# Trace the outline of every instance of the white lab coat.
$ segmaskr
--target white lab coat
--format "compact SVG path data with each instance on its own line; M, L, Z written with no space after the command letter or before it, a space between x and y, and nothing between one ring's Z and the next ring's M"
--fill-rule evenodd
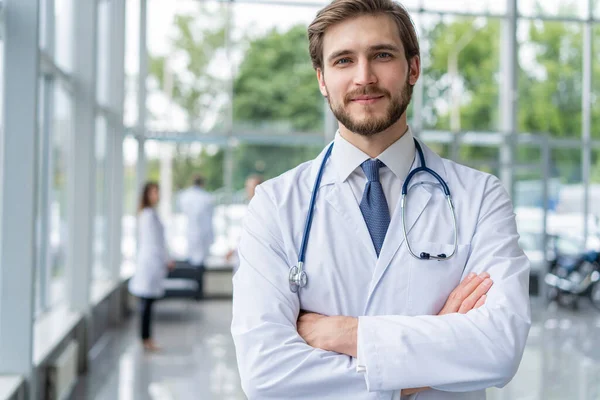
M166 277L168 273L167 265L169 261L169 255L165 241L164 228L155 209L148 207L140 212L138 219L138 243L135 274L131 279L129 283L129 291L134 295L139 297L154 298L161 298L164 294L164 290L163 281Z
M179 199L179 206L181 210L185 215L187 219L187 245L188 259L191 264L197 266L202 264L207 256L214 239L213 228L213 196L200 187L194 186L181 192Z
M305 265L309 284L296 295L288 287L289 266L296 265L311 193L324 151L316 159L259 186L249 208L239 249L240 267L234 278L232 335L235 343L242 386L249 399L343 399L347 400L400 399L399 391L404 388L429 387L435 388L409 397L417 400L450 399L485 399L485 388L505 385L515 374L521 359L530 326L530 307L528 294L529 262L519 246L514 214L509 196L497 178L441 158L422 144L427 164L448 183L455 203L459 234L457 255L447 261L418 260L409 255L402 232L400 206L393 216L378 259L364 220L348 183L340 183L331 165L326 166L317 198ZM407 227L413 252L451 253L453 234L451 217L442 191L429 185L418 185L408 193ZM296 323L300 309L327 315L359 316L359 364L366 366L366 373L356 372L357 360L352 357L309 347L297 333ZM468 313L437 316L451 292L468 273L488 271L494 282L484 306ZM429 174L420 174L412 182L435 180Z

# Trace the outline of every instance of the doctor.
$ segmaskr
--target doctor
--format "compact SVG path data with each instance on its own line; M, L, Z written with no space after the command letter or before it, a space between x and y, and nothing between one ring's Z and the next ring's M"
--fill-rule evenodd
M529 263L519 245L511 200L497 178L439 157L420 141L415 141L406 119L406 110L420 73L419 44L407 10L391 0L336 0L320 11L308 30L311 56L321 90L340 124L334 140L317 158L259 186L250 204L239 249L240 267L234 278L232 334L234 338L242 386L249 399L343 399L348 400L387 399L485 399L485 388L506 385L518 370L530 326L530 311L528 293Z
M159 349L152 337L152 309L155 301L164 296L164 288L163 283L169 269L173 269L175 265L174 261L170 258L164 234L164 227L156 210L160 197L158 184L154 182L147 182L144 186L140 199L138 223L138 242L136 270L128 285L130 293L140 298L140 309L141 337L144 350L155 351Z
M187 243L188 261L191 266L199 269L199 298L203 297L203 281L204 263L214 239L213 228L213 217L214 203L212 195L204 189L204 178L200 176L196 176L193 181L193 185L180 193L178 200L180 209L187 218Z

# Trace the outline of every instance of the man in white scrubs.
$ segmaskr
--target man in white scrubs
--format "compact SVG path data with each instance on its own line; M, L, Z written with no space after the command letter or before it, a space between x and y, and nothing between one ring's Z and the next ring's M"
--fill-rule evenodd
M187 219L187 243L188 261L191 266L198 269L198 298L203 297L203 281L204 263L214 239L213 228L213 217L214 201L212 195L204 189L204 179L200 175L194 178L193 185L180 193L179 198L179 208L183 212Z
M242 386L249 399L291 399L398 400L485 399L486 387L504 387L517 372L531 323L528 292L529 262L520 248L511 201L498 178L441 158L413 136L405 114L420 73L420 51L415 29L405 8L390 0L336 0L319 12L308 30L310 53L320 87L339 123L330 158L326 162L317 193L304 267L309 284L292 293L288 279L290 268L297 265L313 186L326 153L258 187L249 208L239 249L240 267L234 278L232 334L234 338ZM423 165L416 146L421 146L428 167L437 173L451 190L457 222L456 234L447 200L433 175L421 173L410 183L404 218L401 211L400 193L410 171ZM454 255L440 261L416 256L424 253ZM415 257L411 254L404 236L404 224Z

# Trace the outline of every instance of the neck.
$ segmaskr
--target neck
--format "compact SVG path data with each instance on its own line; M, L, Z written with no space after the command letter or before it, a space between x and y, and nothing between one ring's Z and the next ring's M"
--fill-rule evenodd
M406 120L406 114L404 114L398 121L387 129L372 136L365 136L352 132L340 123L339 126L339 131L341 136L346 140L372 158L376 158L390 146L402 137L407 132L408 128Z

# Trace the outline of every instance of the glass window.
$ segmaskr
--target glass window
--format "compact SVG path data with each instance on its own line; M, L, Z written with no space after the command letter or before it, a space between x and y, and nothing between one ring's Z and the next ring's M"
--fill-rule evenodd
M121 248L122 254L122 260L121 273L126 274L133 273L135 264L136 244L137 240L136 233L136 219L138 198L137 177L136 171L138 158L138 142L133 136L127 136L123 142L124 176L123 182L124 188L124 200L123 207Z
M98 23L97 40L97 68L96 73L97 77L96 82L97 99L100 104L108 105L110 87L109 80L111 57L109 42L110 38L111 20L110 16L112 2L108 1L103 1L98 3L98 12L97 19Z
M68 208L67 195L67 175L70 146L70 137L73 121L73 106L71 96L61 85L57 85L55 90L54 109L54 118L51 135L51 171L52 181L50 197L50 241L51 263L48 292L49 298L49 306L54 306L65 299L66 290L66 281L65 274L68 238L67 212Z
M587 17L589 0L517 0L519 14L531 17L541 17L545 16L552 17L568 17L585 18Z
M73 13L74 9L74 0L55 0L54 4L55 22L55 61L58 66L68 72L72 71L74 63L73 54L74 26L74 17Z
M233 191L229 204L220 204L215 213L215 228L217 240L213 248L214 255L234 254L237 249L242 230L242 223L247 209L247 205L253 194L251 188L253 184L252 180L256 177L265 180L275 177L293 168L306 161L313 159L322 151L324 143L309 145L300 145L288 146L268 143L256 144L241 143L233 149L234 168L232 180L233 184ZM248 186L245 181L250 178Z
M263 5L235 3L233 7L232 38L233 43L243 43L235 60L236 70L233 83L233 121L235 134L243 134L255 131L263 133L283 134L297 132L307 132L322 133L324 128L324 99L320 92L308 50L307 27L316 15L319 8L276 5Z
M0 132L2 132L4 123L3 118L4 106L3 108L4 96L4 90L3 86L4 82L4 41L0 36Z
M519 86L518 129L525 132L546 133L559 137L581 138L582 120L582 30L580 24L549 21L532 20L520 22L518 27L519 47Z
M596 139L600 138L600 22L593 26L592 51L592 72L593 70L592 83L593 87L592 94L592 100L591 109L592 115L591 136ZM600 8L600 0L598 2ZM600 12L598 16L600 19Z
M106 171L107 165L107 124L106 119L102 116L96 116L95 149L95 203L93 243L93 279L110 279L110 270L107 264L107 202L108 198L107 194L107 175Z
M550 180L558 186L556 201L552 201L548 221L548 233L552 235L569 236L583 244L583 238L584 230L582 170L581 165L582 161L582 157L580 148L556 148L551 150Z
M461 13L465 12L474 13L487 13L500 14L506 12L506 1L488 0L466 0L458 1L436 0L423 0L423 9L428 10L446 12L456 12Z
M228 124L229 89L232 66L227 56L226 39L226 31L229 5L214 1L200 2L193 0L172 2L167 6L162 2L150 2L148 9L148 29L149 75L147 82L148 92L148 108L149 112L148 127L155 130L191 130L202 131L219 130L223 131Z
M124 125L129 127L136 125L138 116L138 85L139 63L139 34L140 12L140 0L128 0L126 3L126 26L125 77L125 90L124 113ZM152 35L151 30L147 34ZM151 39L156 39L153 35Z
M47 28L48 30L48 19L50 15L48 12L48 0L40 0L39 5L39 45L41 49L47 49L48 43Z
M501 25L499 19L483 18L423 15L420 24L421 29L422 79L424 90L422 117L424 127L455 131L476 130L480 131L497 130L499 126L499 77L500 31Z

